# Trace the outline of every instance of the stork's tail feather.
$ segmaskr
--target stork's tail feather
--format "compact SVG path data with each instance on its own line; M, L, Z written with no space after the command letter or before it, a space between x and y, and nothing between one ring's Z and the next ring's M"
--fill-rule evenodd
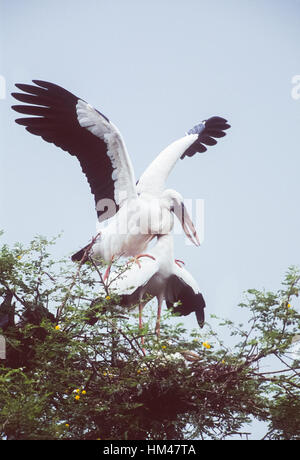
M71 260L74 262L81 262L83 263L87 261L88 259L88 251L87 251L90 245L90 243L83 248L74 254L72 255ZM85 259L85 260L82 259L86 258Z

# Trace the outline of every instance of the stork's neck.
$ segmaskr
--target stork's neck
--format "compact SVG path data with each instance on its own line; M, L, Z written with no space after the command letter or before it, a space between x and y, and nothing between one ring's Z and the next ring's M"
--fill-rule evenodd
M163 192L165 185L165 181L178 160L181 156L195 141L199 135L194 134L193 135L185 136L175 141L164 149L155 159L146 170L141 177L137 186L138 193L148 193L159 196Z

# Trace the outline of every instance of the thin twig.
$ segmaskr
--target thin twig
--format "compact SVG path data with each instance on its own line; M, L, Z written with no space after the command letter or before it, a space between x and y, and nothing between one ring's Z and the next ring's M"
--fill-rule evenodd
M76 272L72 279L72 283L69 287L64 299L60 307L58 308L56 318L57 323L67 302L70 296L71 292L71 291L76 283L77 278L83 265L86 261L90 250L94 244L100 233L99 233L94 237L93 237L91 242L90 244L85 250L81 260L80 261Z
M113 325L111 320L110 322L110 319L106 317L105 320L117 330L129 343L132 349L140 356L139 350L134 346L133 342L122 330L117 327L114 326L114 323Z

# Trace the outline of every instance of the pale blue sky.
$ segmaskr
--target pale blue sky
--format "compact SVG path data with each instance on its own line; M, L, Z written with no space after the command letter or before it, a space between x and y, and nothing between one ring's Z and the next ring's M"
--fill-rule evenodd
M233 317L244 290L250 287L276 289L289 265L300 263L299 237L300 101L291 97L292 77L300 73L300 2L296 0L143 0L96 0L77 1L0 0L1 68L0 73L6 78L7 98L0 101L1 177L1 227L5 230L4 241L11 243L16 241L27 242L36 234L52 236L64 229L64 234L54 253L59 256L70 254L88 241L95 231L95 216L93 198L77 161L59 149L28 133L14 123L15 113L9 108L15 101L9 96L15 82L29 83L33 79L44 79L61 85L83 98L103 112L118 126L124 137L138 177L151 160L166 146L204 118L214 115L226 117L232 126L226 137L205 153L180 161L169 178L168 186L176 189L187 198L205 198L205 239L201 248L186 246L182 235L175 238L176 256L186 261L187 267L199 282L207 303L207 312ZM197 327L194 318L188 318L186 324Z
M162 0L149 2L135 0L85 1L15 1L1 0L1 72L7 83L7 98L0 101L1 119L1 226L6 231L4 241L27 241L37 233L51 236L64 229L64 235L57 248L58 255L71 253L92 236L96 227L93 199L77 161L59 149L31 135L14 123L15 113L9 108L15 101L9 96L15 82L30 82L32 78L48 80L60 84L97 107L117 124L124 137L138 176L159 151L202 119L216 114L226 117L232 125L227 137L205 153L179 162L169 179L168 186L177 189L187 198L205 198L205 241L200 249L185 246L182 236L176 237L176 255L184 260L203 288L209 311L229 313L245 288L258 287L276 288L289 264L299 264L299 178L300 100L296 101L291 97L291 77L300 73L299 38L300 1L259 0L199 1Z

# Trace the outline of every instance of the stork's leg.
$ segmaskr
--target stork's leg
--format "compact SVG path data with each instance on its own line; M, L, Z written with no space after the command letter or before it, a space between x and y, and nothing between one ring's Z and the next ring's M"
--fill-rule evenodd
M114 259L114 255L113 257L112 255L111 260L105 272L103 277L103 281L106 281L108 278L110 273L111 267Z
M142 316L143 306L144 306L141 302L139 305L139 329L142 330L143 326L142 320ZM143 354L146 355L146 352L144 346L144 338L142 335L141 339L142 349Z
M161 315L162 303L162 299L158 299L158 303L157 318L155 330L155 332L158 338L160 337L160 321Z

